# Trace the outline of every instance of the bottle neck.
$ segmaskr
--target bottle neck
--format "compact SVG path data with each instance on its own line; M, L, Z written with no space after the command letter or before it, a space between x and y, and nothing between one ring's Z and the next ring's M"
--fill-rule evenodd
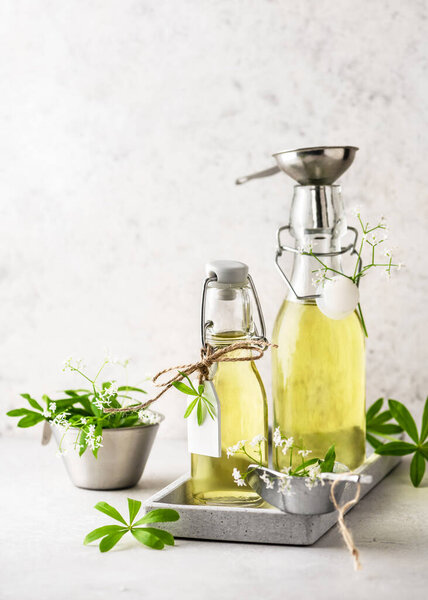
M340 186L334 185L330 186L295 186L293 200L290 215L290 233L295 239L295 248L307 252L310 248L314 255L340 251L341 239L346 232L346 224L340 190ZM306 254L295 253L291 279L291 284L299 296L316 295L319 284L318 280L323 264L342 273L342 265L341 256L319 256L319 260ZM292 292L288 295L290 300L297 300Z
M337 271L342 272L342 263L340 255L331 257L324 256L320 256L318 261L314 256L305 254L295 253L290 282L299 296L316 295L319 284L320 272L323 268L319 260L325 265ZM296 244L296 248L305 249L312 248L313 254L331 252L336 252L340 250L340 240L327 237L320 239L316 235L311 239L306 236L305 240L305 244ZM290 291L289 300L296 300L294 294Z

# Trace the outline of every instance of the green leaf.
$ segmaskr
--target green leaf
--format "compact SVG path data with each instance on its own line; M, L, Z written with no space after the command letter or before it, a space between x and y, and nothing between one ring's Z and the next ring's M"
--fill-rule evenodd
M96 504L94 508L127 526L126 522L119 512L112 506L107 503L108 502L101 501Z
M373 436L368 433L366 433L366 439L375 450L379 447L383 445L383 443Z
M128 530L123 530L123 531L115 533L108 535L102 539L99 545L99 548L101 552L106 552L108 551L116 545L127 531Z
M145 527L144 530L152 534L156 537L160 539L163 543L167 545L173 546L175 545L175 541L173 535L168 532L164 530L159 529L150 527Z
M27 400L32 407L41 412L43 412L43 409L39 403L28 394L20 394L21 396L22 397Z
M83 542L84 545L87 545L100 538L106 535L117 532L122 531L126 532L128 530L118 525L106 525L108 526L103 526L95 529L87 534Z
M319 460L318 458L312 458L305 461L296 467L292 473L295 474L299 473L300 471L304 471L307 467L320 461Z
M410 467L410 476L412 483L415 487L418 487L422 480L425 472L425 458L423 454L418 451L414 454Z
M428 444L424 444L419 448L419 452L421 452L427 461L428 459Z
M99 436L102 436L102 426L100 422L98 422L95 428L94 434L95 438ZM93 449L92 452L95 458L97 458L97 457L100 447L97 447Z
M181 381L177 381L172 383L172 384L176 389L185 394L189 395L198 396L198 393L194 390L182 382Z
M390 399L388 402L390 410L394 418L399 424L408 434L413 441L417 444L419 439L416 425L414 420L407 408L400 402Z
M155 509L148 512L144 517L134 524L135 526L144 524L164 522L173 522L179 520L180 516L178 512L172 509Z
M397 434L401 433L403 431L401 427L398 425L392 424L386 423L388 424L381 424L373 425L368 429L371 433L380 435L387 434L385 435Z
M382 407L384 399L380 398L374 402L367 411L366 416L366 421L368 425L375 415L379 412Z
M30 414L34 414L33 411L29 411L31 410L24 408L20 408L18 409L14 409L7 412L6 415L12 417L16 417Z
M421 429L420 442L423 443L426 439L428 436L428 396L425 403L423 414Z
M141 507L141 501L135 500L128 498L128 503L130 524L133 524L132 523L137 515Z
M87 433L86 429L81 429L79 440L79 446L80 444L79 452L79 456L83 455L87 448Z
M199 384L198 389L198 393L201 397L203 393L205 388L204 384Z
M132 386L120 386L119 388L118 386L118 391L134 391L146 394L148 392L140 388Z
M335 445L333 444L327 451L323 461L321 463L320 468L321 472L332 472L334 468L336 457L335 449Z
M203 407L201 399L199 397L197 405L197 417L198 425L200 426L203 424L205 416L204 413L204 407Z
M132 535L141 543L154 549L160 550L164 548L164 544L162 540L160 540L158 536L155 536L151 533L146 530L146 528L132 528L131 531Z
M392 419L392 415L390 411L391 410L386 410L378 415L372 419L368 425L369 427L373 427L377 425L378 424L382 424Z
M30 427L44 420L45 420L44 416L39 413L35 413L31 412L32 413L25 416L18 422L17 426L21 428L25 428Z
M188 418L195 406L198 401L198 398L195 398L188 406L184 414L184 418Z
M401 456L413 453L418 448L413 444L402 441L397 441L384 444L377 448L376 449L376 453L382 455Z

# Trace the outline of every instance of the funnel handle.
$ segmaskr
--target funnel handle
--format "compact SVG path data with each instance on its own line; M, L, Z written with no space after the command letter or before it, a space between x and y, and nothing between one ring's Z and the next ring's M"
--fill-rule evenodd
M281 170L278 166L275 166L268 169L258 172L245 176L236 179L235 183L236 185L240 185L245 183L253 179L268 177L277 173Z

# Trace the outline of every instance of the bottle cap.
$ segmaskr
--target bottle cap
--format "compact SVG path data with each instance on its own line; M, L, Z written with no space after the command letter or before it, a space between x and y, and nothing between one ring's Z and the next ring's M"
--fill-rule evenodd
M212 261L206 264L206 272L208 277L217 277L217 284L244 285L247 283L248 271L248 266L244 263L238 261L228 260L215 260L217 261Z

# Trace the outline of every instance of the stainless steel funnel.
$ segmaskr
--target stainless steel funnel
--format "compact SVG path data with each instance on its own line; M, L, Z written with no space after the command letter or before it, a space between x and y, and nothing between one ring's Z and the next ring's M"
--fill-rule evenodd
M237 185L241 184L253 179L265 177L275 174L282 171L291 177L301 185L313 185L322 186L331 185L351 166L358 148L353 146L322 146L318 147L304 148L279 152L272 154L278 165L266 170L242 177L236 180Z

